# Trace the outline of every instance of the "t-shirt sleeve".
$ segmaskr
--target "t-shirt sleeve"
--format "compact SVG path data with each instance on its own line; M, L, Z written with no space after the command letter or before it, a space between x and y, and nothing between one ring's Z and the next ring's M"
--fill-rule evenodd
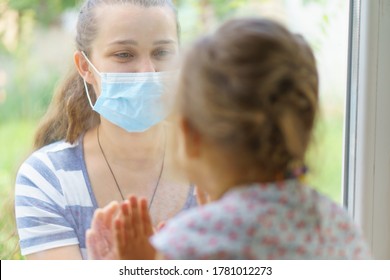
M22 255L26 255L53 248L77 244L79 243L78 239L73 226L71 225L72 221L71 215L66 210L66 205L60 182L56 173L47 160L46 160L33 155L24 162L17 173L15 189L15 211L17 228L20 241L20 246Z

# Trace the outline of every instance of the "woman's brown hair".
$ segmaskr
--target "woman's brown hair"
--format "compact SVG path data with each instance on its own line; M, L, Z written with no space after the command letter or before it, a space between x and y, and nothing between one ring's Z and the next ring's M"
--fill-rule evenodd
M82 133L98 124L100 120L99 115L95 112L91 108L86 95L83 80L75 67L58 88L54 95L51 103L46 114L39 124L34 141L34 148L37 149L56 141L64 139L70 143L74 143ZM80 11L77 23L76 46L77 50L83 51L87 54L91 53L92 43L97 33L98 26L94 11L101 5L109 5L130 4L145 7L168 7L172 9L176 18L178 38L179 37L180 29L177 17L177 12L171 0L86 0ZM96 100L96 95L92 86L88 85L88 89L91 96L91 100L94 104Z
M318 105L318 78L315 59L310 47L301 36L293 34L280 24L268 19L236 19L223 24L213 35L204 37L198 40L188 53L182 70L182 74L178 87L178 110L189 122L192 127L222 150L228 159L244 171L253 167L272 176L277 176L282 172L286 172L296 164L302 165L313 127Z

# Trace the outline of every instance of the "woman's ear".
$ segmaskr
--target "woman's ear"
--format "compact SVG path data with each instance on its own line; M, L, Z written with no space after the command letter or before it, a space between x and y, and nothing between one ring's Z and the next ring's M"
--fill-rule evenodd
M95 83L95 79L89 64L88 62L81 52L82 51L76 51L74 54L74 62L77 69L80 75L86 82L90 84L94 84Z
M180 121L180 128L182 132L184 144L184 149L187 157L190 158L197 158L201 156L202 140L200 133L193 126L186 118L182 118Z

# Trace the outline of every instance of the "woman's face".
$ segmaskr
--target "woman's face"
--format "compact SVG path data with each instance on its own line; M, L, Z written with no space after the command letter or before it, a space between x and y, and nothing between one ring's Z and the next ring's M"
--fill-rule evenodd
M99 72L156 72L172 70L176 67L178 55L178 40L175 16L172 10L167 7L141 7L130 4L125 5L107 5L97 8L96 13L96 18L98 27L98 31L92 45L90 59Z

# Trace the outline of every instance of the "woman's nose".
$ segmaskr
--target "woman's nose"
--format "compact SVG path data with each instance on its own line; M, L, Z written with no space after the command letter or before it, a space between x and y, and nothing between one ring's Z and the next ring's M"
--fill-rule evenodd
M157 70L155 65L150 57L145 57L141 59L140 58L139 64L137 67L136 72L141 72L139 73L146 72L156 72Z

